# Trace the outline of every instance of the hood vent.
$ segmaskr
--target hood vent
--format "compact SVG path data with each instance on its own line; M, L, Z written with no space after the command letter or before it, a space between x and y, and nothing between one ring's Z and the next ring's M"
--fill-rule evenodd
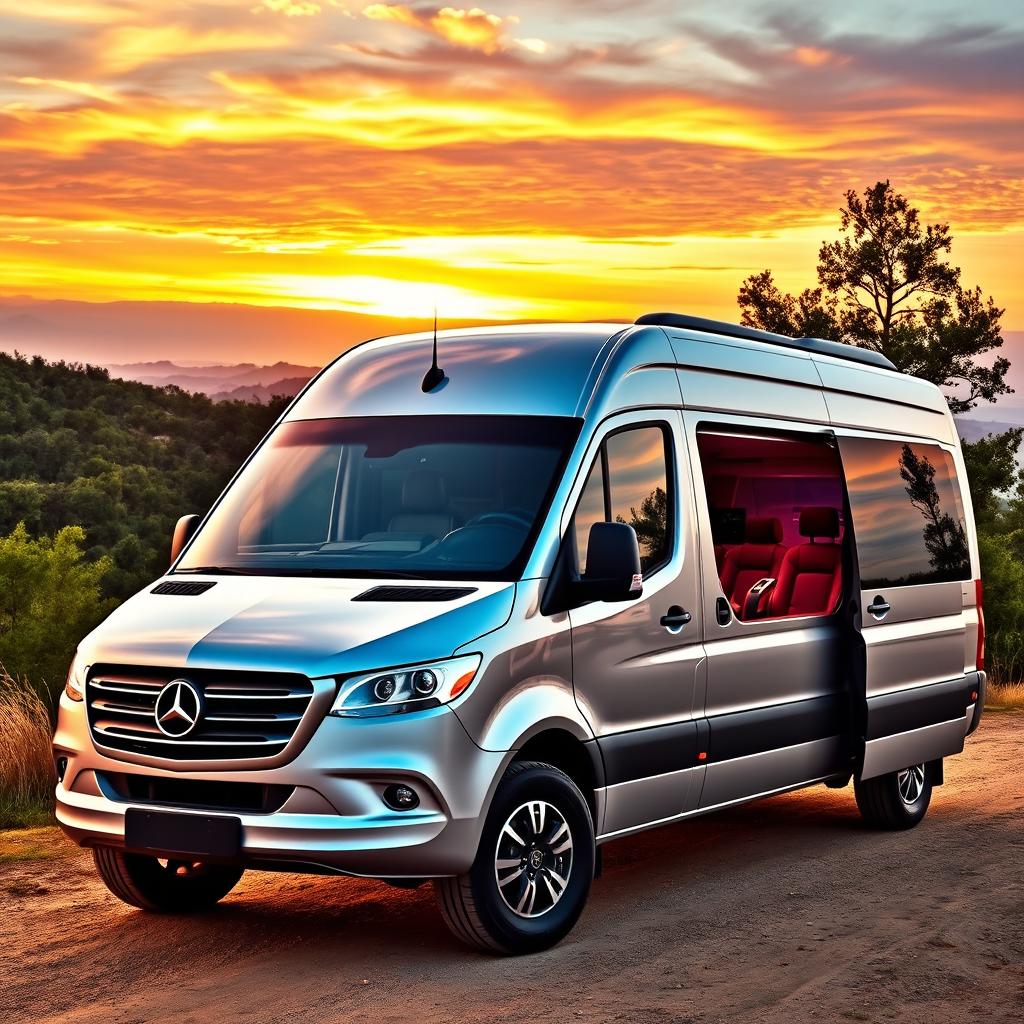
M444 602L453 601L476 592L476 588L432 587L379 586L366 591L353 598L352 601L395 602Z
M160 595L195 596L201 594L215 586L217 582L189 582L167 581L156 586L150 593Z

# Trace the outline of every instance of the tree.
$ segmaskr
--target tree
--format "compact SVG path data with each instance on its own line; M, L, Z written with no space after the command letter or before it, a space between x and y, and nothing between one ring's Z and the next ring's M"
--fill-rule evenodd
M841 239L822 243L818 256L818 286L794 296L780 291L769 269L745 279L737 296L744 325L793 336L822 337L856 344L883 353L902 371L931 381L944 389L951 411L960 413L1012 391L1005 380L1010 361L998 355L987 364L979 359L1002 347L1000 319L1003 311L978 288L963 288L960 269L945 261L953 243L948 223L923 225L918 211L885 180L865 190L862 196L850 189L840 213Z
M909 444L903 444L900 462L900 474L912 506L919 511L925 520L923 535L925 547L929 553L931 567L944 579L957 580L962 567L968 560L968 543L964 524L944 509L935 482L936 467L927 456L917 454Z
M86 533L78 526L64 527L52 537L31 538L23 523L18 525L12 533L0 539L0 662L11 675L30 679L40 690L48 689L52 695L59 691L78 641L106 615L116 602L102 600L100 586L111 565L108 558L86 563L82 546Z
M660 558L667 549L668 497L664 488L658 486L644 498L638 511L635 507L631 507L629 524L636 533L643 564ZM617 516L617 522L627 522L622 516Z

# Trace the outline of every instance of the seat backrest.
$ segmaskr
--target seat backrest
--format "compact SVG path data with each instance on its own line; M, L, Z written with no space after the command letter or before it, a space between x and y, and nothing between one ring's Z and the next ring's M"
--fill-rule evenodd
M810 541L790 548L783 559L776 586L769 597L768 614L774 616L799 615L827 615L834 611L840 601L842 584L842 548L839 542L839 517L836 509L828 507L808 507L801 510L799 526L801 535Z
M430 470L415 470L408 475L403 483L402 498L402 510L391 518L388 529L390 533L403 533L428 535L438 539L445 536L455 528L455 521L449 506L444 478L437 472Z
M783 535L782 521L774 517L747 517L745 531L745 542L730 548L726 553L720 572L720 578L723 590L738 613L751 586L764 577L776 577L787 549L781 542Z

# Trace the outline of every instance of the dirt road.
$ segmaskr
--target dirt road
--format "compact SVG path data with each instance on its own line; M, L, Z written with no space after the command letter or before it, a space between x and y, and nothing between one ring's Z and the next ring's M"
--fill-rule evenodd
M586 1020L626 1022L865 1021L1024 1021L1024 714L989 714L965 755L951 760L925 823L911 833L870 833L859 822L851 791L808 790L616 842L605 848L605 869L578 929L562 947L518 961L493 959L466 951L450 938L435 911L429 888L408 893L360 880L251 873L216 912L193 919L144 915L121 905L95 879L90 856L44 834L59 852L53 859L0 862L0 1019L10 1022L251 1022L364 1021L536 1022Z

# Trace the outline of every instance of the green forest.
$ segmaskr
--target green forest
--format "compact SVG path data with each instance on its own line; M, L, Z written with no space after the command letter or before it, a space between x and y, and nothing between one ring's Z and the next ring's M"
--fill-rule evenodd
M205 511L284 408L286 398L264 405L235 402L215 403L205 396L110 378L103 369L0 354L0 663L10 675L31 680L40 689L58 690L78 640L120 602L160 574L166 566L173 524L184 513Z

